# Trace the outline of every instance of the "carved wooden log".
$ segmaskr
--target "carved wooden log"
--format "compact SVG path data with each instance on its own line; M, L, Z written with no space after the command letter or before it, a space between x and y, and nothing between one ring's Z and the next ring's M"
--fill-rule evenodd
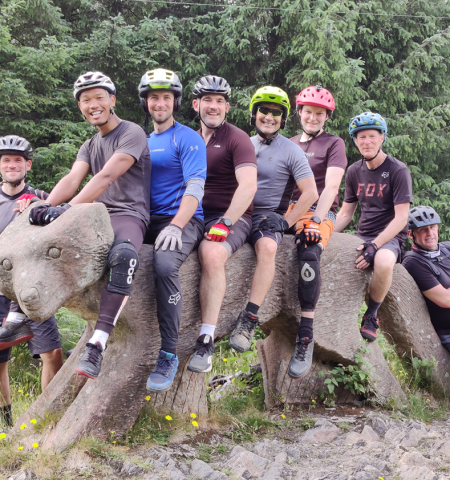
M72 208L49 226L42 228L28 225L25 216L19 217L0 237L2 259L13 258L14 272L0 272L0 289L12 297L22 292L22 272L27 272L27 288L37 288L40 299L31 313L36 320L46 318L61 305L61 296L54 293L64 284L64 291L70 288L77 295L65 304L88 322L89 326L69 359L46 390L19 420L17 426L35 416L43 417L50 412L59 412L60 420L43 442L45 448L63 449L87 433L106 439L112 429L119 436L131 427L145 402L145 383L154 366L160 346L152 263L153 247L144 245L140 254L140 266L133 284L131 297L123 310L105 351L101 374L97 380L87 380L74 374L74 369L97 317L100 295L105 278L80 292L72 276L77 274L78 256L65 251L76 247L85 238L96 238L108 245L110 227L106 210L96 204ZM323 286L315 321L315 353L313 370L304 380L292 380L286 374L288 362L293 351L300 311L297 296L297 257L293 238L288 236L283 241L277 254L275 280L260 311L264 330L270 336L258 344L263 373L267 406L272 405L278 401L303 402L323 388L323 378L317 376L317 370L330 368L336 362L351 363L361 343L357 322L358 313L364 299L371 272L354 269L355 247L361 243L357 238L343 234L335 234L322 257ZM184 304L178 349L180 367L172 389L165 393L151 396L155 406L162 411L207 413L204 376L187 372L185 368L198 334L201 319L198 295L200 267L195 251L180 268ZM216 332L218 339L230 333L240 310L245 306L255 265L255 251L246 244L226 263L227 289ZM377 375L376 388L380 397L405 399L398 383L390 372L376 343L367 357ZM66 268L64 278L53 272L53 262L44 259L45 268L33 266L39 265L52 243L51 238L67 237L71 241L62 250L61 258L69 258L76 268ZM89 268L98 273L104 268L105 254L89 256ZM31 255L26 254L30 236L37 246L46 246ZM102 222L92 223L93 211L103 214ZM433 334L431 323L424 323L424 336ZM344 401L350 397L347 391L340 393L338 401ZM22 241L16 234L16 226L21 231ZM83 221L76 215L83 209ZM401 283L410 279L395 277ZM390 322L389 312L384 322ZM418 293L418 302L423 301Z

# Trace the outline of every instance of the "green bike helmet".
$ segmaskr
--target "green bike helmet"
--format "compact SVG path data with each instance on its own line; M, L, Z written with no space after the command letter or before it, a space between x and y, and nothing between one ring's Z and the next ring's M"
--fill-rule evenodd
M284 113L283 114L281 125L282 130L285 126L286 120L289 115L290 111L290 104L288 96L283 90L277 87L269 86L264 86L256 91L251 100L250 104L249 109L251 113L251 125L254 126L255 125L257 106L263 103L273 103L281 106Z

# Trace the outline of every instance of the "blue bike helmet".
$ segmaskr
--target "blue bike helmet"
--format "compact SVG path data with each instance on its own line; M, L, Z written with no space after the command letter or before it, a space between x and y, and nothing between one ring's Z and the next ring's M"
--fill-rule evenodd
M386 120L379 114L370 112L364 112L359 115L354 117L350 120L349 127L349 134L355 143L355 137L357 132L363 130L374 129L379 131L385 135L384 144L387 140L387 132L388 132Z

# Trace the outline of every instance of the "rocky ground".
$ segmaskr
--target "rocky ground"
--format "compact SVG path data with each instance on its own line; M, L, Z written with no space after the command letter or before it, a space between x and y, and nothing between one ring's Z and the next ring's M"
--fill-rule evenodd
M94 453L75 448L67 455L59 478L107 480L121 479L148 480L225 480L229 479L300 480L438 480L450 479L450 421L436 421L429 425L402 417L395 419L384 413L367 410L342 413L338 409L313 415L312 428L305 431L299 427L280 429L259 438L256 442L236 444L230 437L219 432L199 432L196 438L187 441L180 436L167 446L140 447L123 455L108 456L104 453ZM9 480L39 480L39 472L28 469L3 477Z

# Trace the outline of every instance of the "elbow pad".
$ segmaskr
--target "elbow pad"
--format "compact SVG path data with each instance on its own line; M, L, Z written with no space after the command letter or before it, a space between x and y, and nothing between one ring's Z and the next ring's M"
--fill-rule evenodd
M188 180L186 184L186 190L183 196L192 196L196 198L200 204L201 201L204 195L204 190L205 180L204 180L200 178L195 178Z

